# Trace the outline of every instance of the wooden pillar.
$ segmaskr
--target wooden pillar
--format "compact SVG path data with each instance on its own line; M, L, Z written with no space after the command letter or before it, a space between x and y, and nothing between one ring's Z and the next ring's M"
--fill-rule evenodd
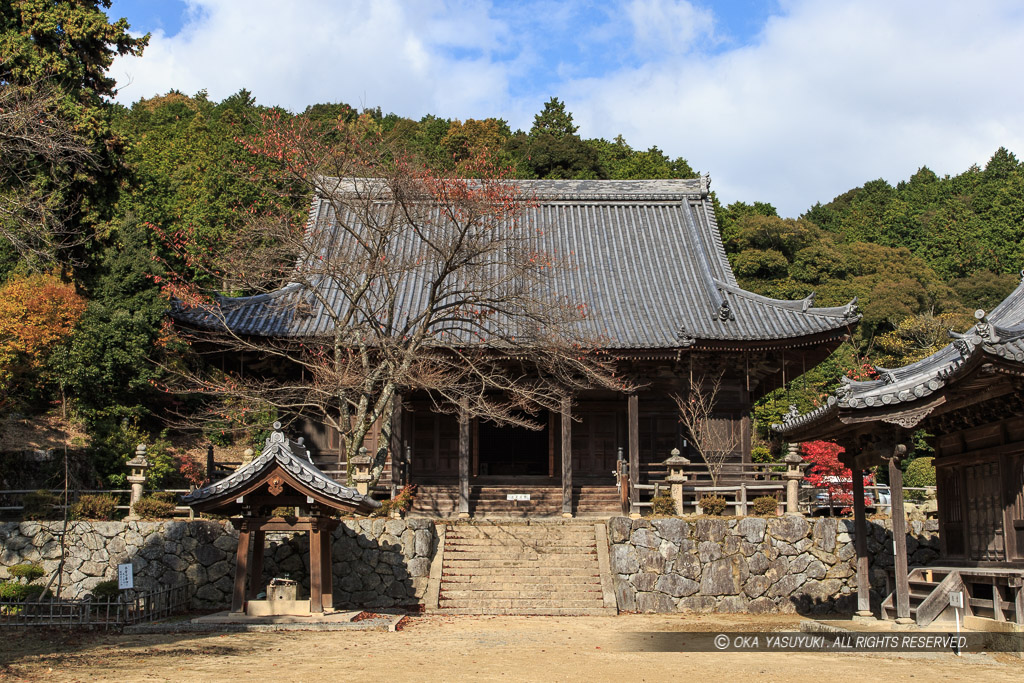
M391 480L393 487L397 488L403 485L403 481L402 450L401 446L403 430L403 405L401 397L395 395L391 420L391 429L388 447L391 464Z
M257 529L252 532L253 546L252 566L249 580L248 599L254 600L262 587L262 579L265 549L265 531Z
M872 617L870 602L870 583L869 566L863 473L860 469L852 467L855 546L856 552L857 606L857 616L861 618Z
M322 598L321 603L324 610L333 610L333 568L332 543L333 529L329 528L324 528L320 534L322 543L321 548L321 566Z
M462 408L459 415L459 458L458 463L459 481L458 518L469 518L469 499L470 493L469 482L470 460L470 421L466 410Z
M561 441L562 463L562 517L572 517L573 512L572 505L573 484L572 477L572 416L570 399L566 397L561 400L560 410L561 416Z
M236 562L234 586L232 598L231 612L238 613L244 611L246 581L248 570L248 563L250 540L250 531L247 521L243 519L239 531L238 544L236 554Z
M891 512L893 532L895 572L895 584L897 620L910 620L908 564L906 542L906 521L904 508L902 471L900 467L900 459L906 451L906 447L902 445L896 445L893 455L889 459L888 466L891 495Z
M323 563L322 552L323 548L322 533L318 519L313 519L310 525L309 538L310 568L310 612L319 613L323 612Z
M637 505L639 501L638 490L636 486L639 482L639 432L638 399L637 394L629 394L628 399L628 445L629 479L631 512L637 512Z

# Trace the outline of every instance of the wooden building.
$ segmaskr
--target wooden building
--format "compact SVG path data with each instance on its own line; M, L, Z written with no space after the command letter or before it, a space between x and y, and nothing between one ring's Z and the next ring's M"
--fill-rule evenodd
M897 554L896 594L885 604L900 616L926 623L947 607L946 594L955 588L969 593L968 612L1024 624L1024 595L1021 590L1024 573L1024 282L992 312L976 311L977 324L931 357L898 369L879 369L879 380L846 383L822 407L809 414L790 416L777 430L792 442L826 439L845 446L844 463L856 472L887 462L893 493L894 528L903 523L900 460L914 431L923 430L934 436L941 555L929 572L908 572L905 555ZM863 535L863 495L855 491L854 500L858 539ZM868 611L865 557L860 609ZM912 599L908 582L915 585ZM897 527L897 541L904 540ZM855 486L862 478L853 476Z
M391 446L393 481L420 483L419 511L437 514L513 511L565 515L614 509L617 458L627 460L632 485L665 473L661 463L686 440L672 395L686 395L693 377L722 377L715 418L738 437L733 459L750 459L750 409L754 400L816 365L838 347L859 319L854 303L834 308L814 307L813 296L795 301L770 299L741 289L726 258L706 179L632 181L515 181L531 202L521 222L537 229L545 252L572 256L573 264L557 273L557 291L588 305L586 323L623 374L636 379L637 390L627 394L606 390L579 390L557 410L534 414L541 430L505 426L474 418L435 412L429 395L403 395L394 415L395 439ZM274 294L222 301L226 324L239 334L287 337L315 337L329 332L317 310L289 315L286 303L297 298L291 284ZM318 197L313 204L310 224L328 230L334 215L328 201ZM326 453L336 446L338 436L313 428L310 445ZM200 326L211 324L200 312L178 311L179 321ZM416 298L415 281L398 301ZM484 500L489 489L501 499L488 506ZM519 492L531 500L508 500L510 492Z

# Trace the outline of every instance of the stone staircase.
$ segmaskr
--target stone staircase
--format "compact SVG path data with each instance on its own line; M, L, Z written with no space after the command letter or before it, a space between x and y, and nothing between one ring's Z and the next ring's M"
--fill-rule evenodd
M562 491L560 486L531 487L490 485L470 485L469 510L472 517L530 518L539 517L560 517L562 512ZM617 489L613 486L579 485L573 488L573 515L606 518L621 512ZM458 485L419 485L417 491L411 514L420 516L443 517L453 517L457 515L458 503ZM508 500L509 494L530 493L530 501Z
M617 613L609 568L605 525L570 520L548 521L530 520L522 523L452 523L443 527L443 538L436 563L440 564L438 575L430 578L438 581L436 607L428 602L428 610L449 614L596 615L612 615Z

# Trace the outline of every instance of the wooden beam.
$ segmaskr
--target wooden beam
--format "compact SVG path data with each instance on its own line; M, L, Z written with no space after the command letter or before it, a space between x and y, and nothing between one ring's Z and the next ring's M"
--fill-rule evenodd
M635 485L639 483L639 432L638 399L637 394L630 394L627 401L628 411L628 449L630 498L631 512L636 512L636 505L639 501L638 492Z
M324 612L323 601L323 563L322 552L323 548L322 531L314 522L309 532L310 574L310 612L319 613Z
M332 531L327 529L323 529L320 534L322 541L321 561L322 563L321 578L322 582L322 599L321 603L325 611L333 609L333 567L332 544Z
M469 517L469 501L470 491L469 484L470 462L470 422L468 414L464 407L459 413L459 445L458 462L459 484L458 517Z
M265 532L261 529L256 529L252 535L253 540L252 567L249 582L248 599L254 600L262 587L262 579L265 549Z
M239 532L236 560L235 577L232 598L231 612L236 613L244 612L246 577L247 579L250 538L251 532L244 522Z
M560 412L561 416L561 440L562 462L562 516L572 517L572 494L573 490L572 473L572 416L570 399L566 397L561 400Z
M861 617L868 617L872 615L870 601L870 582L864 490L863 472L857 468L852 471L853 489L855 546L857 559L856 566L857 592L857 614Z
M897 619L910 619L908 562L907 557L906 534L906 521L903 496L903 480L900 459L905 450L904 446L900 445L895 448L888 465L891 496L891 512L893 531L896 595L895 603L897 614Z

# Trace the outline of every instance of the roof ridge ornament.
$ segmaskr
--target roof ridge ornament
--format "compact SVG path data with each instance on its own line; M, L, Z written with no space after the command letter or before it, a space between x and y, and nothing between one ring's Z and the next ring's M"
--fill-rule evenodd
M677 339L679 340L681 347L688 348L694 345L696 341L695 337L689 333L685 325L681 325L677 333Z
M269 447L275 444L284 444L286 440L284 435L281 430L282 426L280 421L275 421L272 425L273 432L266 438L266 446Z
M816 295L816 291L811 291L809 295L803 300L802 308L802 312L805 313L812 307Z
M723 299L717 313L717 319L724 322L725 321L735 320L735 316L727 299Z
M858 298L856 295L847 305L843 315L844 319L851 319L857 317L859 313L858 305Z
M983 342L996 343L1000 341L999 337L996 332L994 327L990 322L986 312L982 309L977 309L974 314L975 318L979 321L976 325L976 334L981 338Z

